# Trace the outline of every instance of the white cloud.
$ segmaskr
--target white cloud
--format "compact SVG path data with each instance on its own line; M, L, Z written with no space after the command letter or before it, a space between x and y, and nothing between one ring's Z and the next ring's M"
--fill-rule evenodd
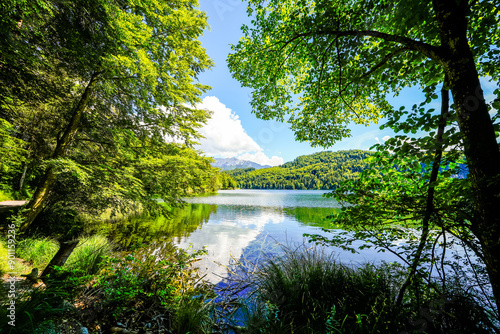
M248 152L238 156L237 159L252 161L262 165L268 165L275 166L282 165L284 162L283 158L277 156L273 156L269 158L261 151L254 153L248 153Z
M390 139L392 137L387 135L382 138L382 139L384 142ZM377 137L374 138L377 143L381 143L379 138Z
M248 135L243 127L239 118L233 111L220 102L218 98L214 96L209 96L202 99L204 100L195 107L199 109L207 109L213 112L212 116L208 121L199 131L205 138L201 139L199 148L208 155L213 156L221 156L226 158L233 157L237 157L241 159L253 161L262 164L266 164L275 166L283 163L283 159L276 156L269 158L265 155L262 148Z

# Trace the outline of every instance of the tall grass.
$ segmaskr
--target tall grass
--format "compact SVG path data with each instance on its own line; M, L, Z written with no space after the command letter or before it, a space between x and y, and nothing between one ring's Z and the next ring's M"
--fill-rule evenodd
M30 263L33 267L41 269L45 267L50 261L57 251L59 247L58 243L54 240L49 238L29 238L18 241L16 245L16 256Z
M110 256L115 248L106 237L99 235L93 235L93 236L82 238L77 246L68 259L64 267L65 269L77 271L83 275L89 275L96 274L102 267L103 263L102 261L105 256Z
M8 249L2 240L0 240L0 276L2 276L11 270L8 264Z
M398 287L386 271L369 264L354 268L340 263L332 255L326 254L315 248L300 247L295 249L284 248L284 256L277 258L270 258L256 277L259 290L259 299L265 304L264 311L271 314L266 315L269 320L265 325L272 331L303 333L316 333L339 330L350 333L377 332L390 332L401 323L402 318L394 316L398 313L393 302L397 295Z
M218 317L227 332L250 333L294 333L298 334L369 333L489 333L497 330L482 307L466 292L451 285L438 292L433 284L421 284L413 290L409 289L403 305L396 305L397 295L404 279L400 266L385 264L378 266L370 264L350 266L341 263L332 255L323 253L317 248L307 248L303 245L293 248L283 246L283 256L269 256L261 267L241 267L233 272L223 288Z

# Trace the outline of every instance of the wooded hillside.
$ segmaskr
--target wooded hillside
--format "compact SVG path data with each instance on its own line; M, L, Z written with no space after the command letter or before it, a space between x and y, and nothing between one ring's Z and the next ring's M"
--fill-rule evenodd
M334 152L326 151L297 157L295 160L286 163L281 166L257 170L253 168L242 169L238 169L226 172L237 182L239 187L245 189L335 189L343 180L356 178L361 171L369 166L365 160L372 152L359 150L349 150Z

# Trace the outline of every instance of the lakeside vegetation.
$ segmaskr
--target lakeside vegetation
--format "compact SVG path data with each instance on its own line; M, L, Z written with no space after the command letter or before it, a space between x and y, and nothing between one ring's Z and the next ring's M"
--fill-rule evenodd
M204 254L204 250L187 253L168 243L154 245L156 256L152 256L150 247L130 252L121 252L103 237L93 236L82 240L63 268L59 268L51 281L45 286L38 284L37 288L20 287L18 302L18 325L14 328L5 323L0 326L2 333L70 333L84 329L97 333L108 330L137 332L198 333L297 333L301 334L364 333L419 333L423 329L428 333L491 333L498 330L489 312L478 303L473 291L466 292L460 281L449 281L445 295L440 289L442 281L430 282L408 290L405 295L403 308L393 303L405 280L406 270L398 264L387 264L376 266L369 264L351 266L340 263L335 258L316 249L303 246L282 246L285 255L269 257L257 267L249 263L240 263L222 283L215 286L203 281L194 263ZM33 265L45 265L57 248L57 242L49 239L27 239L19 247L27 270ZM0 309L0 316L7 317L6 309ZM0 291L3 299L7 291Z
M500 90L494 90L492 102L485 99L480 78L488 77L497 86L500 79L500 2L435 0L430 2L360 0L342 1L248 0L248 11L254 25L241 27L243 36L227 59L233 77L252 90L252 108L258 117L290 122L297 139L325 148L350 135L349 123L367 125L380 121L398 135L372 148L377 152L326 152L300 157L284 166L261 170L236 170L225 174L210 166L212 160L193 148L200 136L197 131L210 116L210 111L193 108L210 87L197 81L200 73L214 65L198 39L208 26L206 14L199 10L197 0L160 1L104 0L14 0L0 5L0 199L29 199L23 208L2 213L1 235L15 235L16 258L8 262L11 240L1 239L1 273L24 273L18 283L3 282L0 315L3 319L12 314L8 307L15 304L15 325L1 322L3 333L69 333L79 329L97 333L109 331L188 333L421 333L499 333L500 277L500 152L497 135L500 131ZM355 251L354 240L365 241L363 246L393 252L405 265L350 268L327 256L293 248L248 271L243 262L223 292L202 279L195 264L204 250L189 253L168 243L135 249L119 248L93 227L92 222L143 214L166 218L159 224L168 225L172 209L182 207L182 197L237 186L244 188L279 189L335 189L332 195L343 207L328 219L345 231L308 236L314 243ZM400 108L389 103L386 97L408 87L420 87L424 95L422 103ZM459 245L465 252L454 262L447 261L443 254ZM459 177L466 165L470 177ZM131 236L123 243L139 243Z

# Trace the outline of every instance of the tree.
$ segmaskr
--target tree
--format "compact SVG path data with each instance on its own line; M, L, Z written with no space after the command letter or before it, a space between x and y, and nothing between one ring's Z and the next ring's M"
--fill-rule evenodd
M229 55L228 62L233 75L245 86L254 88L252 104L257 115L265 119L272 118L283 120L288 116L298 140L308 140L317 145L327 146L349 135L348 123L368 124L394 112L384 97L391 92L398 93L403 87L419 85L431 93L447 76L460 130L461 143L467 162L474 201L474 219L470 221L470 230L478 238L498 306L500 302L500 259L496 256L500 251L500 216L496 213L500 203L500 152L488 106L485 101L478 75L488 75L498 81L499 43L498 22L500 18L498 1L435 0L431 2L403 0L390 2L370 0L348 1L267 1L251 0L248 13L254 15L254 28L242 27L245 35L233 49L234 53ZM425 123L432 114L421 114L421 122Z
M66 85L58 86L56 98L44 96L30 103L28 96L12 92L25 90L6 80L8 91L2 95L2 110L12 110L10 118L19 120L20 105L34 104L59 99L64 101L50 108L63 117L63 121L52 135L50 159L40 177L34 193L29 203L21 230L26 231L48 201L62 166L68 167L71 163L66 159L77 141L85 141L102 146L118 146L123 157L140 148L134 146L139 139L142 151L160 149L167 138L175 138L189 144L197 137L196 130L208 116L207 111L199 111L186 107L199 101L199 95L209 87L195 82L197 74L212 64L197 38L207 25L205 14L197 9L197 2L182 0L167 3L154 0L140 2L103 0L62 2L38 1L40 12L29 12L25 14L36 22L27 24L17 18L8 22L23 22L18 24L19 33L15 31L5 35L20 44L27 44L25 58L44 70L36 74L53 86L57 86L57 73L62 74ZM19 69L20 76L34 75L23 58L2 69ZM14 60L13 55L4 58Z

